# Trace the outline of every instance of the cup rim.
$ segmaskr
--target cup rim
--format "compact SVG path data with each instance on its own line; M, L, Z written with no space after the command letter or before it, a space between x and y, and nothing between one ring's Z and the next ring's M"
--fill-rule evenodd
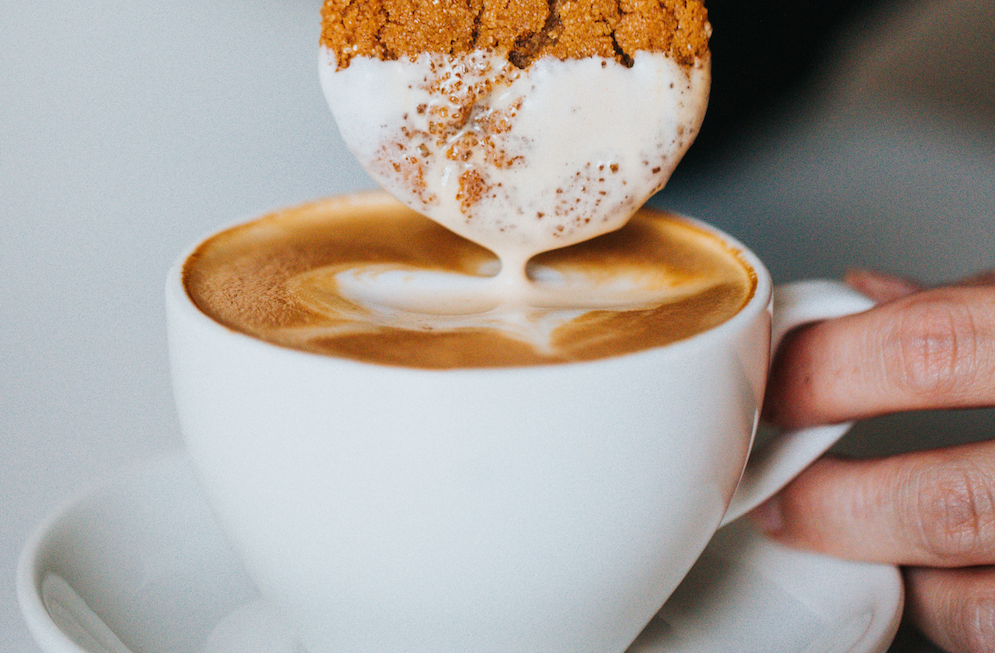
M713 341L720 341L735 333L746 329L760 312L769 311L772 303L773 283L769 271L756 254L735 237L704 221L663 208L653 207L718 238L733 251L752 269L754 285L752 296L740 310L722 323L683 339L638 351L589 360L533 365L518 365L494 367L468 367L437 369L395 365L350 359L292 348L265 340L219 323L199 309L190 296L183 281L183 273L186 263L203 243L221 233L259 219L281 209L259 212L249 217L233 220L211 231L183 250L170 267L166 279L166 311L177 317L183 317L218 337L233 338L245 347L302 360L325 361L339 365L391 370L395 373L467 375L480 374L509 374L567 367L608 365L620 359L653 357L663 359L686 356L689 350L706 347ZM293 205L317 204L331 200L371 205L397 200L382 190L367 190L334 195Z

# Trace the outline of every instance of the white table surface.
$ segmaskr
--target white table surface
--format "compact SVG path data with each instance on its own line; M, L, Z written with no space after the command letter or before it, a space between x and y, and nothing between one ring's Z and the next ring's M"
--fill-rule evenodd
M63 501L124 465L181 447L169 384L162 302L163 277L179 250L220 225L268 208L373 185L342 146L321 95L316 72L319 0L165 0L156 3L119 0L0 0L0 393L0 650L38 651L19 615L12 581L17 555L30 530ZM842 75L814 109L764 131L719 174L667 190L659 201L721 225L757 249L779 279L838 274L848 265L872 265L937 281L995 265L995 101L970 100L971 111L904 111L889 102L867 104ZM995 421L987 411L925 416L908 421L880 420L851 438L854 449L878 452L895 444L876 434L907 430L922 443L951 423L968 439L985 436Z

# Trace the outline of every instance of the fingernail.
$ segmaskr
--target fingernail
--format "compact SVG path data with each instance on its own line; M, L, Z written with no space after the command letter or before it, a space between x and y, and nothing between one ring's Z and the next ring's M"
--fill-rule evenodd
M854 269L847 272L844 278L845 282L853 288L879 302L895 300L921 290L922 286L913 280L891 274L869 269Z
M759 529L768 534L775 534L781 531L784 525L782 515L780 498L776 495L751 511L748 515L749 517Z

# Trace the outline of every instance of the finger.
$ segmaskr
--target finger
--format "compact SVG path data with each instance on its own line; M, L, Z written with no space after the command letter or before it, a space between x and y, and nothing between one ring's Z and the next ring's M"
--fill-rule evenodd
M922 285L912 280L881 272L863 269L850 270L844 277L845 283L878 303L892 301L919 291L923 289Z
M973 407L995 404L995 287L974 285L933 289L909 295L861 313L803 327L788 335L779 349L772 368L764 416L771 421L788 427L840 422L899 411L936 408Z
M995 441L907 454L882 459L854 461L829 458L817 462L786 487L781 493L751 514L762 529L784 543L850 559L915 566L952 567L995 564Z
M911 569L906 572L906 592L907 610L913 621L925 635L949 653L990 653L995 650L995 568L989 567L974 568L953 570L931 569Z

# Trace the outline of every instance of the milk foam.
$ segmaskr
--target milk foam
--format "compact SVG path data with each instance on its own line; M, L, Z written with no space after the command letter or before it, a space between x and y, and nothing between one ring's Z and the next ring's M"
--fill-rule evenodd
M291 278L288 283L291 296L314 312L334 318L325 327L297 332L298 337L336 337L356 330L358 324L422 331L449 332L470 329L491 329L508 334L544 353L553 353L552 335L557 328L586 313L599 310L620 311L645 310L701 294L724 279L720 278L686 278L657 269L641 268L635 275L620 271L609 278L599 279L582 271L531 265L528 276L531 282L520 288L511 288L498 276L473 275L392 264L351 264L318 268Z
M345 142L381 186L408 206L497 254L502 262L500 281L521 294L529 294L524 265L537 253L583 241L623 226L650 195L662 188L698 130L705 112L710 76L707 60L689 69L660 53L638 51L630 68L614 60L596 57L573 60L542 58L521 71L497 54L485 50L454 58L428 54L392 62L360 56L338 71L333 52L322 48L320 71L323 88Z

